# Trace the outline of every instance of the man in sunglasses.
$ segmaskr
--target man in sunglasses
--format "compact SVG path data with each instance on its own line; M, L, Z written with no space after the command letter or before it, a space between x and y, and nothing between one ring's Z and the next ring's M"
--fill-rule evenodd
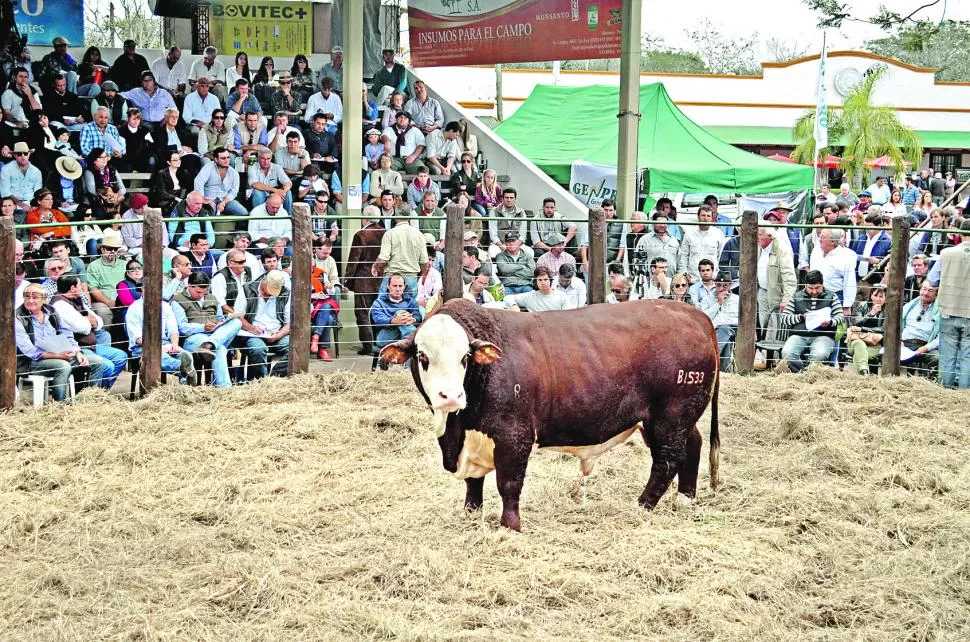
M11 194L16 200L16 208L26 213L30 208L30 202L35 192L43 187L43 178L39 169L29 162L32 151L24 141L16 143L13 148L15 163L8 163L0 169L0 195L6 196Z

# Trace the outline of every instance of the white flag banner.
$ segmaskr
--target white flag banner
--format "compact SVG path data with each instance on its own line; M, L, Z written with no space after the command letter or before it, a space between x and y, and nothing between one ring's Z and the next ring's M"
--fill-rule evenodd
M827 45L825 32L823 30L823 41L819 64L817 95L818 101L815 115L814 132L814 138L816 150L816 157L822 150L828 146L828 112L826 98L825 74L827 62Z
M569 189L573 197L587 207L599 206L604 199L616 200L617 169L615 166L590 163L582 160L575 160L571 167Z

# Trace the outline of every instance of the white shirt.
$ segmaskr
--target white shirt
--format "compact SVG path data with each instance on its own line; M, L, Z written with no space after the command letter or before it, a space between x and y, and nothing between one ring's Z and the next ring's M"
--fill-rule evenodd
M277 137L280 137L280 148L285 150L285 142L286 136L291 132L296 132L299 136L299 143L300 149L305 149L305 140L301 130L291 125L287 125L285 129L281 134L278 127L275 126L267 130L267 146L271 145Z
M129 340L129 350L138 346L137 341L142 338L144 306L144 299L140 298L134 301L129 307L125 317L126 330ZM163 300L162 305L162 341L163 345L170 343L171 337L178 335L178 327L176 318L170 304Z
M162 56L151 63L150 68L155 78L157 84L174 92L180 84L185 84L187 81L186 69L182 60L178 60L170 70L167 61L167 56Z
M101 329L103 325L103 321L98 315L94 315L97 321L93 327L88 318L67 301L59 300L52 305L61 323L75 333L85 335L89 333L93 330Z
M568 288L563 288L560 283L558 277L554 277L553 290L562 293L567 299L568 303L565 309L575 309L585 306L587 302L587 289L583 280L576 277L573 277Z
M280 330L283 325L277 317L276 314L277 296L271 296L264 299L262 296L258 296L255 317L254 315L253 325L264 330L269 333L274 333ZM285 314L284 322L289 323L289 306L285 306Z
M818 270L823 274L823 286L827 291L835 293L841 300L843 307L851 307L855 301L857 289L856 272L857 255L850 249L839 245L824 256L820 245L816 245L812 253L810 264L810 270Z
M248 225L248 231L254 242L261 238L282 237L288 239L292 239L292 226L290 216L282 206L273 219L253 220L252 217L268 216L265 203L251 210L250 216L251 218Z
M870 266L869 262L866 259L872 256L872 252L874 247L881 237L878 233L870 237L867 236L866 242L862 254L858 259L858 275L860 278L864 277L868 274Z
M340 96L333 92L331 92L330 96L325 98L321 92L317 92L308 99L306 111L304 117L305 122L311 123L314 116L318 113L333 113L333 122L338 124L342 122L342 104Z
M410 155L420 146L425 146L425 135L416 127L411 127L407 132L405 139L400 151L400 159ZM382 134L382 138L386 138L390 144L392 158L395 154L396 148L396 143L398 136L396 125L392 125L384 130Z
M768 267L772 246L771 244L766 247L761 249L757 267L757 275L759 288L766 290L768 289Z
M437 129L426 135L425 140L426 148L423 156L430 158L446 158L451 157L458 158L461 153L460 146L457 139L449 140L445 138L442 130Z
M244 252L246 262L245 267L249 267L253 279L255 279L264 273L265 271L259 259L253 254L249 252ZM224 269L227 265L227 260L228 252L223 252L217 261L216 268L218 270Z
M884 183L881 188L875 183L867 188L871 195L871 203L878 205L883 205L889 201L891 194L888 184Z
M190 68L189 79L194 81L200 76L205 76L212 80L224 80L226 75L226 65L217 59L213 63L210 69L205 66L204 57L195 60Z
M715 274L718 269L719 258L725 242L725 236L721 230L713 226L704 232L698 227L685 228L679 250L677 271L691 274L695 282L699 279L698 265L701 259L707 258L713 262Z

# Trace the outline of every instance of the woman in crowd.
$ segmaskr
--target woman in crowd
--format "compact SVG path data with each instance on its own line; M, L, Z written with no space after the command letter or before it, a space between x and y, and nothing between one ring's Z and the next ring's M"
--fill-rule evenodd
M12 219L15 225L21 225L25 223L25 213L17 207L17 200L11 195L7 195L0 198L0 216ZM16 238L23 243L28 243L28 234L26 229L16 229Z
M252 80L252 84L255 85L261 83L266 84L272 82L275 74L275 64L274 59L270 56L264 56L261 61L259 68L256 72Z
M55 160L62 155L62 151L68 151L73 152L69 142L65 145L61 144L59 137L63 130L55 126L51 127L48 115L42 112L37 114L37 125L30 127L26 132L26 140L30 149L34 150L29 161L40 170L42 175L46 175L52 170Z
M248 63L248 55L244 51L239 51L235 56L234 65L226 68L226 85L231 88L235 86L235 82L241 78L245 78L247 81L252 82L252 77Z
M312 310L311 314L312 328L310 351L324 361L332 361L329 351L331 340L331 328L337 325L337 316L340 310L339 299L339 280L336 263L331 255L332 243L329 238L323 237L313 241L313 259L311 279L312 292L311 297Z
M86 169L83 175L85 197L93 209L95 218L101 220L108 220L113 218L119 213L120 207L126 193L126 189L116 170L108 164L109 157L103 148L93 148L86 158Z
M879 356L881 350L885 317L884 308L886 296L886 285L881 282L872 287L869 301L858 303L852 318L852 323L847 330L845 341L853 362L853 371L860 375L869 376L869 362Z
M142 298L143 280L144 275L142 263L136 259L132 259L127 262L126 267L125 277L117 286L117 295L116 306L123 309L125 313L134 301Z
M893 217L903 217L908 215L906 207L901 200L901 194L899 190L893 190L891 194L889 202L883 206L883 213Z
M110 67L103 59L99 47L91 46L85 52L79 65L77 70L78 76L78 85L76 94L80 96L90 95L88 92L90 85L96 85L100 86L109 79Z
M937 206L933 203L932 193L927 190L922 192L919 198L913 208L913 213L916 214L921 221L926 219Z
M98 257L98 246L101 240L104 236L104 232L103 228L95 223L93 211L89 205L81 203L75 213L75 218L85 223L72 228L72 240L78 249L80 256Z
M385 153L380 156L379 161L380 168L373 171L370 176L370 195L379 200L382 190L389 190L399 197L404 194L404 187L403 180L400 173L391 169L392 159L390 155Z
M159 208L164 216L168 216L178 203L182 201L193 186L192 177L182 168L182 158L178 151L169 152L166 166L156 171L152 177L149 197L151 206Z
M476 187L481 180L474 163L474 157L471 153L466 151L461 154L460 167L457 171L453 173L450 179L454 193L457 194L464 192L473 208L482 216L486 215L486 211L484 207L475 202Z
M430 303L434 305L434 300L439 297L443 287L442 277L440 272L435 266L436 260L435 239L433 235L426 233L424 235L427 247L427 251L430 264L425 274L419 277L417 303L423 314Z
M688 276L684 273L677 273L671 278L670 294L663 296L662 298L685 303L689 305L693 305L693 301L688 291L689 287Z
M300 104L305 104L314 92L314 75L312 70L310 69L308 60L306 56L302 54L297 54L294 59L290 72L292 77L292 91Z
M213 150L219 147L223 147L233 153L234 131L226 125L226 115L224 109L218 108L213 110L210 121L199 131L197 147L200 155L207 159L203 162L213 161Z
M470 133L470 129L467 120L464 118L460 118L458 122L459 126L459 138L461 142L463 151L470 153L473 159L478 156L478 144L477 137L473 134Z
M71 226L57 226L56 223L67 223L69 219L59 210L54 207L55 198L51 191L45 187L36 191L31 202L32 208L26 215L25 223L31 225L42 224L46 227L29 228L29 239L32 245L37 244L37 250L42 242L56 239L68 239L71 235Z
M939 208L934 208L929 215L929 222L922 233L917 247L915 248L917 253L924 254L932 259L936 259L941 251L951 246L950 236L947 231L949 227L949 221L944 210Z
M493 169L486 169L482 175L482 180L477 186L475 192L475 203L484 208L486 212L498 206L502 201L503 191L502 187L498 184L496 171Z
M153 153L153 137L149 128L142 124L142 114L140 109L132 107L128 110L125 123L118 127L120 135L126 142L126 152L122 157L115 160L112 164L121 171L138 171L153 172L157 164L157 160Z
M956 186L956 180L952 172L945 172L945 189L944 198L949 199L953 194L955 190Z
M397 113L403 110L404 102L404 95L399 92L395 92L389 97L389 102L383 114L381 121L381 131L395 124Z
M81 178L83 170L79 162L73 158L64 156L57 159L54 164L56 168L49 173L45 185L53 194L55 206L63 211L72 211L75 205L82 201L83 191L83 182Z

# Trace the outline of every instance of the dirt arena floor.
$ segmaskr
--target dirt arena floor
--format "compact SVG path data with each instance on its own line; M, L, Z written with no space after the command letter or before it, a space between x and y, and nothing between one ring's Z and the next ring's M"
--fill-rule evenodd
M134 404L91 391L68 407L19 410L0 418L0 640L237 640L364 639L967 640L970 635L970 398L917 379L865 380L821 369L798 376L725 377L721 395L721 488L715 498L707 487L707 422L698 502L691 512L676 512L670 490L647 526L635 506L649 470L649 454L639 435L599 459L582 505L578 498L579 463L561 453L534 453L522 502L523 533L509 533L498 526L500 500L489 475L483 512L468 516L460 509L465 486L443 470L426 409L405 373L341 374L274 380L225 392L169 386Z

